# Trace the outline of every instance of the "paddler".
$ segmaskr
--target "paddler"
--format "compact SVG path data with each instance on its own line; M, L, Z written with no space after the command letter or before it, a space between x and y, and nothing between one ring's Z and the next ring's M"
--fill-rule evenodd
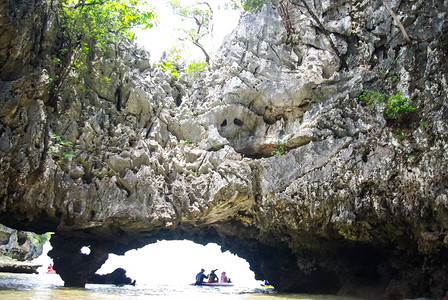
M214 283L219 281L217 275L214 273L218 270L216 268L214 271L213 269L209 275L208 283Z
M209 278L208 276L204 274L205 270L202 268L200 272L196 275L196 280L195 285L200 285L202 284L204 279Z

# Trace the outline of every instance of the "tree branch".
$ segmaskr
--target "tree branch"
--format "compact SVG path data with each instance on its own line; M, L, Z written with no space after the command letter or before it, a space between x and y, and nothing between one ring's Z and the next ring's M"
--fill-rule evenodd
M281 13L283 16L283 23L287 32L287 34L289 38L293 35L294 31L292 26L287 8L285 7L284 0L280 0L279 3Z
M98 1L94 1L89 3L85 3L85 1L81 1L81 2L77 4L72 8L77 9L80 7L84 8L85 6L102 5L106 2L105 1L101 1L102 0Z
M387 1L388 0L382 0L383 3L386 8L394 20L405 38L407 42L407 43L411 44L412 42L411 38L409 36L406 31L404 27L394 12L391 8Z
M210 28L209 31L213 39L213 19L214 13L212 9L212 8L208 2L200 2L197 4L203 4L207 6L210 12L209 23L210 24L209 27Z
M342 58L340 53L330 36L330 33L328 32L320 21L311 9L305 0L299 0L305 7L310 15L317 24L327 38L329 42L331 47L335 53L339 58L341 62L341 66L345 69L346 65ZM294 5L298 6L300 5L292 0L290 2Z
M205 61L208 63L206 64L210 64L210 58L209 54L208 54L203 46L197 41L192 41L194 45L200 48L204 54L206 58Z

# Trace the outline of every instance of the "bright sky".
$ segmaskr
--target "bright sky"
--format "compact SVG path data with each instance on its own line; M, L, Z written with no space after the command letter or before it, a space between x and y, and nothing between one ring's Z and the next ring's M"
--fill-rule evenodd
M151 61L155 62L158 61L164 51L169 49L174 46L181 46L182 42L178 39L182 34L179 28L188 28L191 21L183 19L179 16L174 14L170 6L167 4L168 0L148 0L158 15L159 24L151 29L141 31L137 31L137 42L151 52ZM239 20L239 12L236 10L225 10L221 3L225 2L221 0L207 0L212 8L214 13L213 17L214 21L213 39L204 37L203 44L209 50L208 53L211 54L215 53L223 41L224 37L232 31L236 26ZM182 48L188 53L184 55L192 60L196 59L205 60L201 50L186 40ZM188 0L182 0L181 3L185 6L191 5L202 1Z
M134 250L128 251L124 256L111 255L108 261L97 273L108 273L119 267L125 268L129 277L137 279L137 282L165 284L173 283L188 284L194 283L195 275L199 272L201 268L205 269L207 274L213 269L218 269L217 274L219 278L224 270L236 285L252 285L256 283L253 272L249 268L249 264L244 260L232 254L228 251L222 253L218 244L209 244L205 246L184 240L185 241L160 241L154 244L148 245L138 250Z
M219 245L211 243L205 246L197 244L187 240L179 241L163 241L148 245L138 250L131 250L122 256L111 254L106 262L96 273L103 274L109 273L118 268L123 268L127 271L126 275L141 284L159 285L168 284L175 284L186 285L194 283L195 275L199 272L201 268L205 269L207 274L213 269L218 269L217 274L220 279L221 272L225 271L227 275L236 286L253 287L258 287L260 282L255 280L254 274L249 268L249 263L228 251L222 253ZM33 261L44 266L39 270L42 273L46 272L47 265L52 264L52 259L46 255L51 248L50 242L44 245L44 252L42 256Z

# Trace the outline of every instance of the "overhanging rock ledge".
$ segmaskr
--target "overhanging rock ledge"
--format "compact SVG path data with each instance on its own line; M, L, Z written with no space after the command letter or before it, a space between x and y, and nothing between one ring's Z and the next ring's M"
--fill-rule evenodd
M57 97L51 97L49 75L57 69L52 59L58 51L58 31L51 10L44 1L0 2L0 222L12 228L37 232L55 232L52 238L54 267L68 286L81 286L106 261L109 252L119 254L161 239L187 239L200 243L214 242L246 259L259 279L267 279L281 291L337 294L389 299L413 297L446 297L448 290L447 272L448 244L448 109L447 105L448 43L446 15L448 1L388 1L413 41L409 44L381 1L296 1L271 0L257 13L247 13L219 51L211 69L190 82L182 75L178 81L149 61L147 53L126 41L105 52L94 53L83 78L72 72L59 90ZM416 110L396 120L387 115L385 103L369 105L359 97L366 89L392 96L398 91L411 99ZM59 145L53 134L74 145L69 149ZM91 246L90 256L79 253L82 246Z

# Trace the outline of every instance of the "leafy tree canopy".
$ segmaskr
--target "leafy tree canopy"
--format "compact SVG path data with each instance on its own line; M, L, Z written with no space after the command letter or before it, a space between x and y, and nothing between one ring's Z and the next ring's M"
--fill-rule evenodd
M241 9L241 8L245 11L256 11L260 10L263 6L265 4L266 0L229 0L225 5L233 9Z
M53 86L50 94L52 105L55 105L56 97L62 84L72 68L80 70L86 69L86 64L90 50L98 47L105 50L107 44L114 43L126 38L135 39L135 34L132 29L139 28L149 28L153 26L156 20L156 14L145 0L48 0L56 16L58 24L61 29L62 39L62 46L57 55L52 60L56 65L57 69L49 79Z
M155 13L144 0L61 0L59 5L60 21L67 38L74 43L84 39L93 39L97 42L99 46L103 47L108 43L114 42L124 37L135 39L135 33L131 30L136 27L150 28L154 25Z

